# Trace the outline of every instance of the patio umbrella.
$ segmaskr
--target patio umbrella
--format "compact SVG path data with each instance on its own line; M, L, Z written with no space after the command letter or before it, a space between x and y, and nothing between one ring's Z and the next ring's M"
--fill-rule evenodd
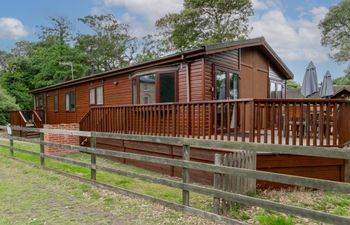
M334 95L333 85L331 75L329 71L327 71L323 79L323 81L321 85L320 91L319 93L320 97L325 98L330 97Z
M301 89L301 94L306 98L315 93L318 91L317 79L317 75L316 68L312 61L311 61L306 69Z

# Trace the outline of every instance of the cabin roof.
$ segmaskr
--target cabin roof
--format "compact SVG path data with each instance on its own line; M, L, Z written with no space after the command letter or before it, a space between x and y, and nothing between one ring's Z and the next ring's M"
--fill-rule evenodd
M197 48L187 50L177 53L168 55L164 57L154 60L132 65L125 67L99 73L87 76L77 79L60 83L46 87L41 88L30 91L30 93L34 94L47 91L53 90L58 88L71 86L82 83L89 82L110 77L127 73L131 73L136 71L167 64L179 62L198 57L222 52L239 48L258 47L264 52L277 68L281 71L283 76L287 79L293 79L294 75L293 74L282 60L265 40L264 37L258 37L258 38L243 40L238 41L204 46Z

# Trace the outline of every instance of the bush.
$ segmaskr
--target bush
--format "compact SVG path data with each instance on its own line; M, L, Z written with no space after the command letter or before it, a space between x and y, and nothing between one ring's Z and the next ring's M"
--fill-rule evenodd
M19 110L19 106L15 103L15 98L12 97L8 95L6 91L1 87L0 88L0 125L6 125L9 121L9 112Z

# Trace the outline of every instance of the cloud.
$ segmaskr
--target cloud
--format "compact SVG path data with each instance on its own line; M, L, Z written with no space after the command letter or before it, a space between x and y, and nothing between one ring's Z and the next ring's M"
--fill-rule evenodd
M28 32L21 21L15 18L5 17L1 18L0 19L0 39L13 39L18 40L16 39L22 38L28 35Z
M103 0L104 4L108 6L119 6L126 7L129 11L138 15L143 16L143 17L151 22L154 22L159 18L163 16L168 13L170 13L179 12L183 7L183 0L146 0L148 1L142 0Z
M317 7L311 9L308 14L310 15L308 19L304 18L294 19L290 19L285 16L281 10L277 8L267 11L259 16L255 16L250 22L253 29L250 36L253 37L260 36L264 36L269 43L284 60L298 61L307 60L312 60L316 62L323 62L329 60L328 55L328 49L321 46L320 42L321 38L321 34L318 28L318 24L328 11L328 9L324 7Z

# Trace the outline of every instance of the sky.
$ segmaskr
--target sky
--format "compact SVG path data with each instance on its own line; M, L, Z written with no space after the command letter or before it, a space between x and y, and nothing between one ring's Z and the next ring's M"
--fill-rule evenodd
M78 18L91 14L112 13L122 22L129 24L132 34L138 37L157 32L154 25L155 21L167 13L178 12L182 9L183 0L58 0L10 0L2 0L0 10L0 49L8 51L14 47L14 43L21 40L36 41L39 25L49 25L49 17L63 16L72 21L74 30L78 32L89 32L87 27L78 22ZM321 46L320 42L321 36L318 26L319 22L326 14L331 7L337 4L340 0L252 0L255 15L251 17L249 22L252 29L249 35L251 38L263 36L295 75L295 80L301 83L308 63L312 60L317 68L319 82L328 69L334 78L342 76L347 65L334 62L329 56L331 49Z

